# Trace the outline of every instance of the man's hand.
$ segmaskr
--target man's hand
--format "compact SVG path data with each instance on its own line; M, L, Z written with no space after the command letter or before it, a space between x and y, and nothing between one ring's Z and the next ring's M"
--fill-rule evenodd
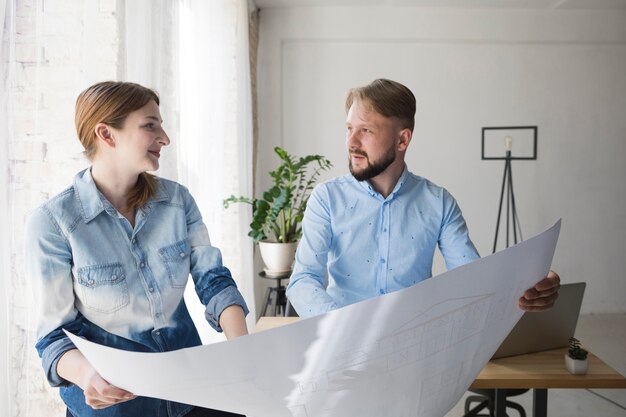
M528 289L518 301L518 307L525 311L532 312L544 311L552 308L558 297L558 293L560 286L560 277L554 271L550 271L546 277L539 282L532 288Z

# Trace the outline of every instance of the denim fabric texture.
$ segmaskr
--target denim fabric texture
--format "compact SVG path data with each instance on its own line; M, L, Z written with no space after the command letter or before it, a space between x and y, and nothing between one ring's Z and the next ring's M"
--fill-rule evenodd
M201 341L185 304L183 295L190 273L199 298L206 307L205 315L209 323L218 331L220 313L229 305L240 305L247 315L248 309L227 268L223 266L220 251L212 245L196 203L186 188L175 182L159 178L157 196L136 212L135 227L115 209L98 190L88 169L77 174L71 186L35 210L27 221L25 252L27 277L35 288L39 307L36 349L41 357L45 374L51 386L61 386L61 396L73 414L83 416L182 416L190 410L190 406L143 397L101 410L93 410L85 404L82 390L59 376L56 369L59 358L74 346L63 332L64 328L91 341L112 347L141 352L161 352L200 345Z
M478 259L479 255L470 239L464 218L456 201L446 190L423 178L410 173L406 166L393 191L385 198L373 189L368 181L358 181L350 174L317 185L308 201L302 225L303 235L296 253L296 261L287 291L288 298L301 317L308 317L324 313L334 309L411 286L432 276L432 264L435 251L438 245L445 260L447 268L451 269Z

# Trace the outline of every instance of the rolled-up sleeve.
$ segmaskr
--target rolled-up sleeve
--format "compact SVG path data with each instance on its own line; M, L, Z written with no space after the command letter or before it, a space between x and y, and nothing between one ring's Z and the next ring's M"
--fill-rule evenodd
M78 313L74 306L74 299L73 282L71 268L72 256L70 247L60 228L48 211L43 207L36 210L27 220L25 239L25 261L27 281L33 286L36 299L38 322L36 348L41 358L45 374L49 383L53 386L67 385L68 383L59 376L56 369L60 357L67 351L75 348L71 342L63 333L61 328L75 321Z
M244 311L246 316L249 312L245 302L242 296L235 286L228 286L211 298L206 308L205 316L210 325L215 329L219 331L223 330L219 325L219 319L222 312L228 307L232 305L240 305Z
M249 312L247 305L237 288L230 271L222 263L221 253L219 249L211 245L209 235L198 208L193 198L185 189L184 197L189 241L191 248L191 272L195 285L196 292L205 307L205 316L210 325L218 332L223 331L219 325L219 318L223 310L231 305L239 305L243 310L246 316Z

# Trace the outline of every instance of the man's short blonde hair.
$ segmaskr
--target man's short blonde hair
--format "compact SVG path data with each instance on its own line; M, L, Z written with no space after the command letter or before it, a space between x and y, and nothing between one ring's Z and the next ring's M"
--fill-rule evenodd
M354 102L358 102L383 116L396 119L402 128L407 128L413 131L415 122L416 100L412 92L405 86L397 82L386 79L377 79L365 86L353 88L348 91L345 104L346 114Z

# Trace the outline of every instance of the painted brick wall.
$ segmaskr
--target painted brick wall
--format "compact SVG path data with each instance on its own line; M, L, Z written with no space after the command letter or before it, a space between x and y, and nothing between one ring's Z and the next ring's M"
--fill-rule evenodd
M67 1L43 0L18 0L15 12L15 79L11 93L13 97L13 134L9 143L9 170L12 235L11 274L7 291L11 301L9 314L10 360L10 416L65 416L65 410L58 396L58 390L49 387L44 378L39 359L34 348L36 311L32 310L33 293L31 284L25 280L22 253L24 220L32 209L70 184L75 173L87 165L81 153L82 149L75 135L73 123L74 102L78 93L94 82L107 79L116 79L118 74L117 60L120 47L118 2L114 0Z

